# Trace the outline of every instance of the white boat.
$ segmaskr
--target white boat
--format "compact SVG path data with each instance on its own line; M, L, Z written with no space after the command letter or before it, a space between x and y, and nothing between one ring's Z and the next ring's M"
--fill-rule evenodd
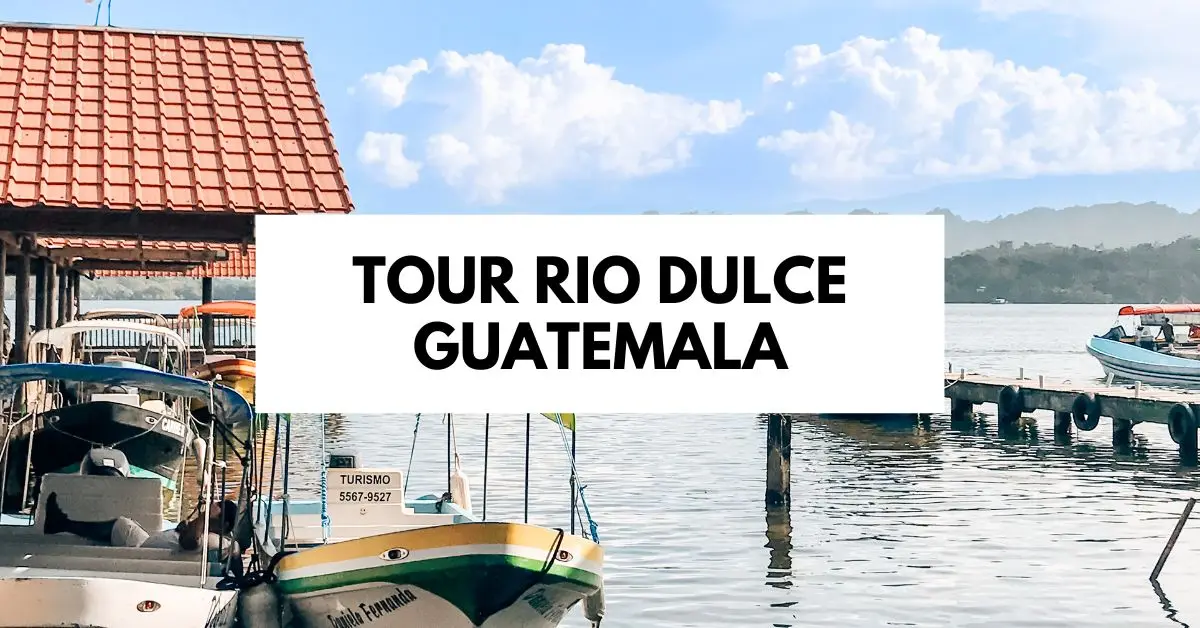
M473 513L469 483L460 466L453 434L453 416L447 415L447 491L410 500L404 491L408 472L389 468L359 468L356 455L332 455L322 470L322 500L259 501L256 534L268 555L294 551L277 562L278 589L289 601L293 614L307 626L376 626L380 628L436 627L441 628L554 628L581 601L585 617L598 627L603 615L603 553L576 478L571 446L572 532L527 523L486 521L486 453L485 458L484 517L478 520ZM574 415L548 414L558 425L567 443L566 430L574 430ZM573 528L580 503L590 525L577 536Z
M1124 306L1119 310L1117 323L1104 335L1091 337L1086 349L1101 365L1106 375L1118 379L1156 385L1200 386L1200 304L1161 304L1141 306ZM1177 328L1187 326L1187 334L1180 334Z
M5 473L0 484L0 560L0 628L42 628L74 626L92 628L226 628L233 625L237 612L238 588L220 584L228 572L220 560L222 546L194 552L149 547L113 546L68 532L45 533L51 495L62 515L89 526L126 516L148 533L176 529L164 515L162 486L158 480L103 472L109 467L121 469L121 454L110 449L93 450L81 472L33 474L27 465L9 464L20 452L8 447L7 434L17 422L37 420L37 416L14 413L11 406L0 427L0 469L19 471ZM212 495L214 467L225 468L223 461L214 461L214 433L252 419L252 409L242 397L229 388L158 371L99 365L45 363L0 366L0 398L10 397L25 384L39 380L59 380L104 385L115 384L153 390L186 399L205 398L216 421L206 426L195 424L196 431L208 435L193 442L200 472L200 495ZM207 513L209 500L202 500L201 511Z
M120 319L94 318L70 321L61 326L38 331L31 336L27 353L30 362L84 363L95 350L111 349L113 354L105 357L103 362L134 366L141 365L171 373L182 374L186 369L189 346L180 334L168 327ZM117 348L97 347L91 340L105 335L136 339L141 346L136 356L120 355L127 352Z

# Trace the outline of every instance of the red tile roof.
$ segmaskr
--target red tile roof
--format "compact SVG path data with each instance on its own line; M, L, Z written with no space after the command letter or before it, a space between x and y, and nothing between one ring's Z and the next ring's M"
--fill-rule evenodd
M93 271L97 277L177 277L252 278L256 276L256 254L254 245L248 245L244 253L240 245L164 241L142 241L141 246L147 250L212 251L226 251L227 259L198 265L182 273L173 271L151 270L114 270L110 269ZM138 245L137 241L81 238L44 238L39 240L39 244L53 249L66 247L77 248L136 250Z
M266 213L349 212L353 208L335 146L303 44L297 40L137 31L109 28L0 23L0 204L90 209L204 211Z

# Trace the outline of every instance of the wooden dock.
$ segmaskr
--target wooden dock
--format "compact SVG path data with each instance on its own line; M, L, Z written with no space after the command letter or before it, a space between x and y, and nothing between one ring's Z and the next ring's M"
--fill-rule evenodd
M1181 457L1186 464L1196 465L1197 447L1197 420L1200 415L1200 392L1186 392L1147 387L1138 384L1116 385L1093 382L1074 382L1062 379L992 376L961 371L945 373L945 397L951 399L951 422L974 420L974 405L989 403L996 405L996 415L1000 431L1016 429L1023 413L1039 410L1055 412L1055 435L1069 435L1073 426L1082 431L1092 431L1098 427L1102 416L1112 420L1114 445L1129 443L1133 426L1139 423L1157 423L1166 425L1172 439L1179 447Z

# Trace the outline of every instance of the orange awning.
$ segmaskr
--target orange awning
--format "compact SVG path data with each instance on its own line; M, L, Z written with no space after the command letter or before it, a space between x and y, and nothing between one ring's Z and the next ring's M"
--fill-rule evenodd
M1163 314L1177 314L1200 313L1200 304L1160 304L1158 305L1124 306L1118 311L1118 316L1133 316Z
M223 315L256 318L256 303L247 301L230 301L219 301L187 307L180 310L178 318L182 319L202 315Z

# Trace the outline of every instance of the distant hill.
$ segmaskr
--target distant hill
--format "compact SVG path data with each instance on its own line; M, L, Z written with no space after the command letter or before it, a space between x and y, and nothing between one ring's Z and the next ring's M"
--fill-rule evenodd
M947 303L986 302L998 297L1017 303L1125 303L1200 302L1200 238L1184 238L1167 245L1143 244L1128 248L1102 250L1077 246L1066 247L1047 244L1016 246L1006 244L988 247L945 259L945 299Z
M100 278L93 281L83 280L80 284L80 297L84 300L190 300L199 301L201 297L201 283L199 279L191 278L150 278L131 277L127 278ZM213 295L215 300L240 299L254 300L255 286L253 279L215 279L213 283ZM14 299L15 281L11 276L5 284L4 299Z
M1075 206L1057 210L1043 206L985 221L967 220L946 209L935 209L926 213L945 215L947 257L1009 241L1016 245L1045 243L1063 246L1075 245L1091 248L1119 248L1147 244L1167 244L1187 236L1200 236L1200 212L1186 213L1158 203L1112 203L1087 206ZM850 213L854 215L870 215L880 213L861 208ZM789 214L810 214L805 211L796 211Z

